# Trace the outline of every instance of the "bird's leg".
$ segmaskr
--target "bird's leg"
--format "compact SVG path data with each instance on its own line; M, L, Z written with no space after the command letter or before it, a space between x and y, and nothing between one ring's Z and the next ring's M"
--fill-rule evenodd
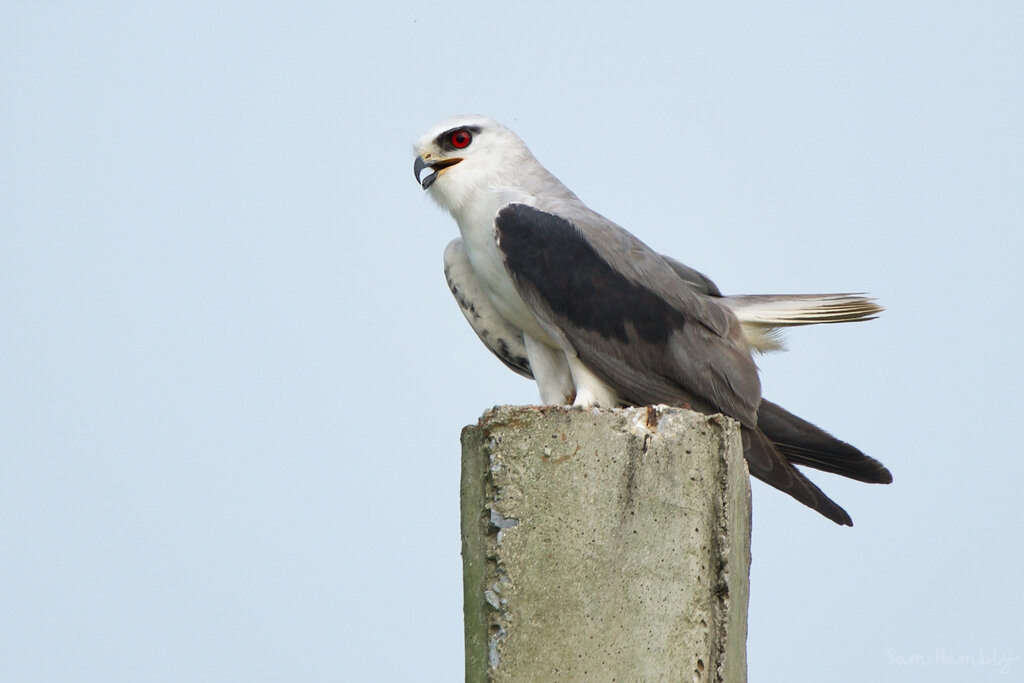
M574 384L565 353L561 350L539 342L524 334L523 336L531 369L538 386L542 403L546 405L564 405L571 404L575 396Z
M596 376L575 356L566 354L567 360L575 387L576 397L573 406L614 408L620 403L615 391Z

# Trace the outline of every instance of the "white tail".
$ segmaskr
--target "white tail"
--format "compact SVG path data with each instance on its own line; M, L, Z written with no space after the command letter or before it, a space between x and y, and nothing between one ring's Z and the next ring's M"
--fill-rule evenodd
M860 294L838 294L796 295L746 295L722 297L719 301L732 310L741 323L748 342L759 352L784 349L780 327L865 321L873 319L884 310L870 298Z

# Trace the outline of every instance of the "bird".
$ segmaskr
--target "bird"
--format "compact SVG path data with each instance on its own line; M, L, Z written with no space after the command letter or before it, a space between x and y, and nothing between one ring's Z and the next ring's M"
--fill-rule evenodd
M893 476L882 463L763 397L754 354L783 349L780 331L789 326L871 320L884 309L864 294L768 295L725 296L709 277L671 257L661 255L625 229L591 209L536 159L524 142L510 128L482 115L459 115L435 124L414 142L414 174L418 183L455 221L461 234L444 249L445 278L464 316L483 343L512 371L536 381L542 404L606 408L663 404L727 416L739 422L744 454L750 473L838 524L852 527L852 517L796 467L804 466L869 483L890 484Z

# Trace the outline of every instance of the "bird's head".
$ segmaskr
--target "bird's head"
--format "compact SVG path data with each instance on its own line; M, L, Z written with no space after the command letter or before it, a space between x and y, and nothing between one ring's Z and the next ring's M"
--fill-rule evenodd
M421 136L414 146L415 159L414 172L417 180L442 207L455 211L471 200L477 191L500 186L521 184L523 170L539 167L527 147L517 135L497 121L476 115L460 115L438 123Z

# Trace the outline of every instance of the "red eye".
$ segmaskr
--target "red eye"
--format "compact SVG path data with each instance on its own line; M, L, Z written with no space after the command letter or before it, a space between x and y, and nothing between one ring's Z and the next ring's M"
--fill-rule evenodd
M450 141L454 148L461 149L467 147L470 143L472 139L471 134L466 130L457 130L451 134Z

